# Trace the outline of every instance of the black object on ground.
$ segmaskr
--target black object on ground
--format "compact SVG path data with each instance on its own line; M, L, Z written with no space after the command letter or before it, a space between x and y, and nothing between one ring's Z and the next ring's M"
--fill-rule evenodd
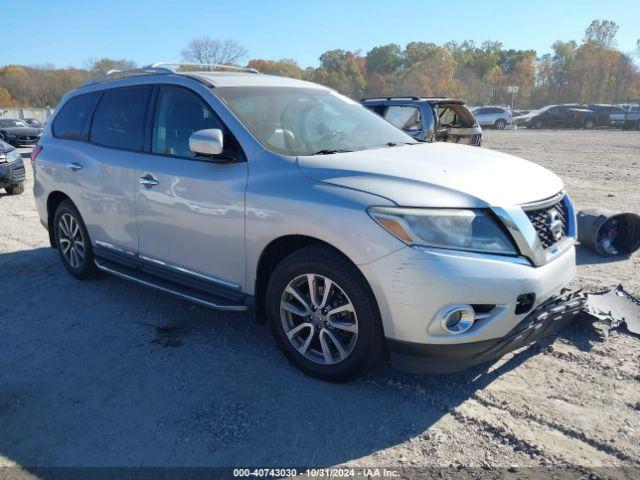
M578 239L580 243L592 249L602 256L623 255L629 255L640 248L640 216L633 213L619 213L603 209L579 211L577 216L578 226Z

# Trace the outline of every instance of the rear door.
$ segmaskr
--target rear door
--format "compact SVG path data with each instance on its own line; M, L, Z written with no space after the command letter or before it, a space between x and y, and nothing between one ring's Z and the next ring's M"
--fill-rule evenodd
M162 270L237 290L244 283L245 269L244 227L245 223L245 195L248 167L239 144L205 100L192 89L176 85L164 84L156 86L149 119L151 127L147 148L149 152L136 165L135 205L139 243L140 258ZM199 157L189 150L189 136L197 130L218 128L224 131L225 154L236 161L230 162L219 159Z
M47 147L54 157L62 159L59 172L53 172L64 185L65 190L79 209L93 243L98 249L103 248L132 256L137 253L138 242L134 208L134 166L143 149L146 117L152 88L148 86L134 86L109 89L84 95L77 100L79 107L82 102L91 106L88 114L84 113L84 108L74 112L70 99L53 122L52 131L57 140ZM85 129L80 136L73 133L84 116L91 116L86 121Z

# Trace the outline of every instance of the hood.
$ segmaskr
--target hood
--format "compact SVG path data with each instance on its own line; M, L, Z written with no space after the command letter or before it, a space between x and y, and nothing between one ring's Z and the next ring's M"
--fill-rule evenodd
M39 128L27 127L0 127L0 131L1 130L8 132L15 135L24 136L37 136L43 131Z
M305 156L298 157L299 168L306 176L315 180L372 193L386 198L401 206L478 208L488 206L505 207L547 199L562 190L563 184L559 177L541 166L514 156L483 148L446 143L429 143L367 150L327 155Z

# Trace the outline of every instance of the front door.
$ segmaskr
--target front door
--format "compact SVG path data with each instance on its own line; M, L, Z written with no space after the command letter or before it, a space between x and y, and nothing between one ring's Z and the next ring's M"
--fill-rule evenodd
M245 214L245 192L247 180L247 165L238 145L208 104L193 91L180 86L164 85L157 87L153 105L150 153L137 163L135 201L140 257L145 261L181 274L220 285L237 289L245 283L245 247L244 236ZM225 154L236 159L233 163L195 156L189 149L189 137L196 130L219 128L224 132Z

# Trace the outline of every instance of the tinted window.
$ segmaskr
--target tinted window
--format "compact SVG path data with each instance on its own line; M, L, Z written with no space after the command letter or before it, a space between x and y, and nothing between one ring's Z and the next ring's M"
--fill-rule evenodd
M148 101L151 93L151 87L144 86L105 90L96 109L93 119L90 138L92 142L104 146L140 151L144 145L144 135Z
M384 105L369 105L365 104L368 108L376 113L381 116L384 116L386 108L386 106Z
M396 126L406 131L421 131L421 123L420 112L417 107L409 106L389 106L384 116L384 118Z
M70 99L63 105L62 109L56 116L52 126L54 136L63 139L76 140L80 139L87 120L99 93L93 92L76 96Z
M195 157L189 147L189 137L196 131L206 129L223 129L222 125L209 106L205 103L195 94L183 88L169 87L162 87L159 91L156 106L152 142L152 152L183 157ZM227 144L231 137L227 135L225 139Z

